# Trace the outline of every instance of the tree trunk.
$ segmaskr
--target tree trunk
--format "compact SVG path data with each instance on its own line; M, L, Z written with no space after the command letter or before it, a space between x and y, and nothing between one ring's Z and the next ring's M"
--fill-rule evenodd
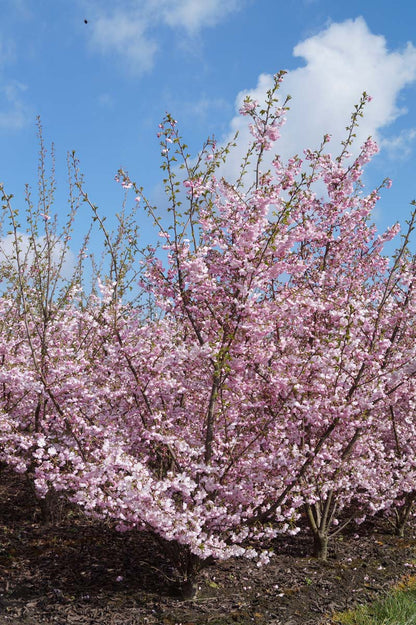
M182 600L187 600L192 599L196 596L197 590L197 582L193 579L186 579L188 580L178 583L178 589L177 587L178 594L178 598Z
M321 531L316 531L313 535L313 556L319 559L326 561L328 556L328 533Z
M55 493L49 491L44 498L39 498L38 500L40 511L41 521L42 525L54 524L58 519L59 516L57 499Z
M327 506L325 507L324 514L322 514L322 509L317 503L311 504L306 503L304 507L313 538L313 557L323 560L327 560L328 552L329 530L328 532L327 518L329 510L330 501L327 501Z
M42 525L54 524L60 520L62 511L59 499L56 492L52 490L48 491L44 497L39 497L34 484L33 474L27 473L26 478L38 506L40 521Z
M406 495L405 501L403 505L399 508L395 509L396 520L395 525L395 532L396 536L400 537L404 537L404 530L415 501L416 493L412 492Z
M405 522L396 522L395 529L395 535L398 537L404 537L404 532Z
M162 547L164 552L171 562L176 570L178 576L176 580L171 579L170 589L174 596L182 600L192 599L196 594L198 589L197 576L200 570L213 563L214 559L211 557L203 559L192 553L187 545L182 545L175 541L168 541L155 534L154 535L156 539Z

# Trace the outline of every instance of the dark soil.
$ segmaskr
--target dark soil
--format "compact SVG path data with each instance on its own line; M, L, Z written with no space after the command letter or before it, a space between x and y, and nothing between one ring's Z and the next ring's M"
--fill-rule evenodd
M133 533L119 534L105 525L88 520L75 510L62 509L60 518L53 524L41 525L37 504L23 477L2 471L0 486L0 625L20 624L139 625L151 624L180 625L313 625L331 623L331 613L374 599L406 575L416 574L416 530L410 527L407 537L401 539L391 535L381 521L350 529L349 533L333 539L328 562L321 562L309 557L311 541L307 535L274 542L275 554L269 565L261 568L243 559L236 559L210 566L201 572L198 579L198 593L193 600L181 600L168 580L171 569L158 544L151 535Z

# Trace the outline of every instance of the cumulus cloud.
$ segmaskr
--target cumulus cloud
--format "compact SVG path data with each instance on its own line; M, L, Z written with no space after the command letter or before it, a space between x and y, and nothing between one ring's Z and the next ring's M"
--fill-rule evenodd
M92 16L89 22L90 44L93 49L105 55L116 55L124 67L130 71L140 75L152 69L160 44L155 35L155 26L165 26L171 29L180 29L191 36L196 35L201 29L215 25L229 14L241 8L244 2L236 0L175 0L114 0L110 2L91 0L83 0L88 14Z
M405 86L416 80L416 49L410 42L403 50L389 51L384 37L371 33L364 19L360 17L340 23L334 23L317 34L295 45L293 55L305 60L304 66L288 72L284 80L281 91L281 101L289 93L292 97L286 123L276 149L282 157L287 158L297 153L301 155L304 148L318 148L325 133L331 133L332 139L330 150L336 155L339 151L341 142L346 136L345 126L349 123L351 115L364 90L373 98L366 108L357 133L356 150L369 135L379 141L381 148L389 142L392 148L400 143L393 138L383 140L383 131L398 117L406 112L398 103L400 93ZM228 164L226 175L233 177L238 173L238 165L250 139L246 119L237 115L231 120L229 138L238 130L239 134L238 146ZM262 73L255 88L238 94L235 105L238 110L247 94L259 101L264 101L266 92L273 85L273 76ZM415 136L412 128L408 130L407 138Z

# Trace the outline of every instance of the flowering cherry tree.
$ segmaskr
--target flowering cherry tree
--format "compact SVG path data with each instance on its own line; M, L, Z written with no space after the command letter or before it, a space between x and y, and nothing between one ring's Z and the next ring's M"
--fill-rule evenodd
M28 307L29 295L38 287L22 283L23 267L17 267L17 296L0 301L5 311L11 307L15 331L2 333L0 348L5 366L3 375L1 459L21 470L31 470L38 493L63 492L92 516L114 519L120 532L133 528L152 531L171 555L182 580L192 586L197 569L213 559L245 556L265 563L270 555L264 548L278 533L297 532L305 518L313 535L315 555L326 558L329 536L340 529L341 512L346 521L414 499L414 490L405 474L413 464L411 437L405 426L413 420L414 354L414 264L407 249L414 220L392 264L382 249L399 231L397 224L379 237L369 220L382 187L365 196L360 180L364 166L378 150L370 138L355 159L347 153L367 96L357 105L340 155L334 159L327 152L331 137L325 136L320 148L284 163L277 155L267 167L265 156L277 142L288 106L278 106L277 93L283 74L278 74L263 106L247 98L240 112L249 118L252 141L236 181L221 178L221 166L233 145L218 148L213 140L207 141L196 160L191 161L173 118L167 115L159 131L171 223L153 208L127 173L120 169L117 178L125 190L132 190L154 222L163 245L142 251L139 288L148 294L151 314L127 298L126 276L137 261L136 234L130 222L122 222L116 238L109 236L74 167L77 196L89 204L102 230L110 260L109 278L101 281L99 291L85 298L80 283L72 284L61 301L49 299L45 326L45 306Z
M171 228L160 228L167 264L155 252L147 255L143 283L163 314L161 320L141 327L113 326L124 367L120 376L120 388L130 379L129 396L135 393L135 408L127 420L128 441L137 440L133 457L150 457L153 463L138 472L152 483L137 489L135 500L129 487L121 519L124 525L149 526L167 541L183 545L199 559L255 554L247 545L281 531L296 531L296 519L304 508L315 538L315 553L325 558L329 531L338 511L374 492L374 460L378 457L375 421L387 382L386 363L389 377L403 370L403 362L390 360L394 354L386 334L398 312L395 292L397 266L390 270L382 252L384 243L398 233L397 225L380 238L367 222L378 196L378 190L365 197L360 194L361 169L377 150L370 139L352 163L347 152L349 137L339 158L334 161L324 151L328 136L319 151L306 153L311 173L305 175L299 158L292 159L285 167L277 157L270 172L260 173L263 154L277 138L286 107L275 109L275 90L271 91L264 109L247 99L241 113L252 116L253 143L239 179L232 185L215 175L224 153L207 143L196 165L190 166L173 119L168 116L161 130L167 189L173 221ZM179 154L183 157L188 208L184 211L173 164ZM255 160L254 182L245 180L249 157ZM125 173L120 172L121 183L143 195ZM351 122L350 136L366 101L365 95ZM318 182L325 183L327 198L319 199L315 191ZM145 506L138 505L142 492L151 494ZM119 500L122 481L119 475L114 485ZM162 220L147 206L159 228Z

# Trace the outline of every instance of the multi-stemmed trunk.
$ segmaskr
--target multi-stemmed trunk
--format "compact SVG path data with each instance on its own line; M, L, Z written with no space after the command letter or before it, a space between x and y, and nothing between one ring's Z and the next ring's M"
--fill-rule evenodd
M327 560L328 554L328 547L329 537L328 526L326 520L322 514L320 509L321 507L319 503L313 504L305 504L305 509L306 515L313 539L313 556L322 560Z
M337 508L337 504L332 491L330 491L325 500L312 503L306 503L304 507L307 519L313 538L313 556L322 560L327 560L328 556L328 547L330 535L330 530L335 513Z
M400 537L404 537L404 532L408 519L413 507L414 502L416 498L416 491L412 491L405 496L404 503L400 506L396 506L394 512L395 510L395 534Z

